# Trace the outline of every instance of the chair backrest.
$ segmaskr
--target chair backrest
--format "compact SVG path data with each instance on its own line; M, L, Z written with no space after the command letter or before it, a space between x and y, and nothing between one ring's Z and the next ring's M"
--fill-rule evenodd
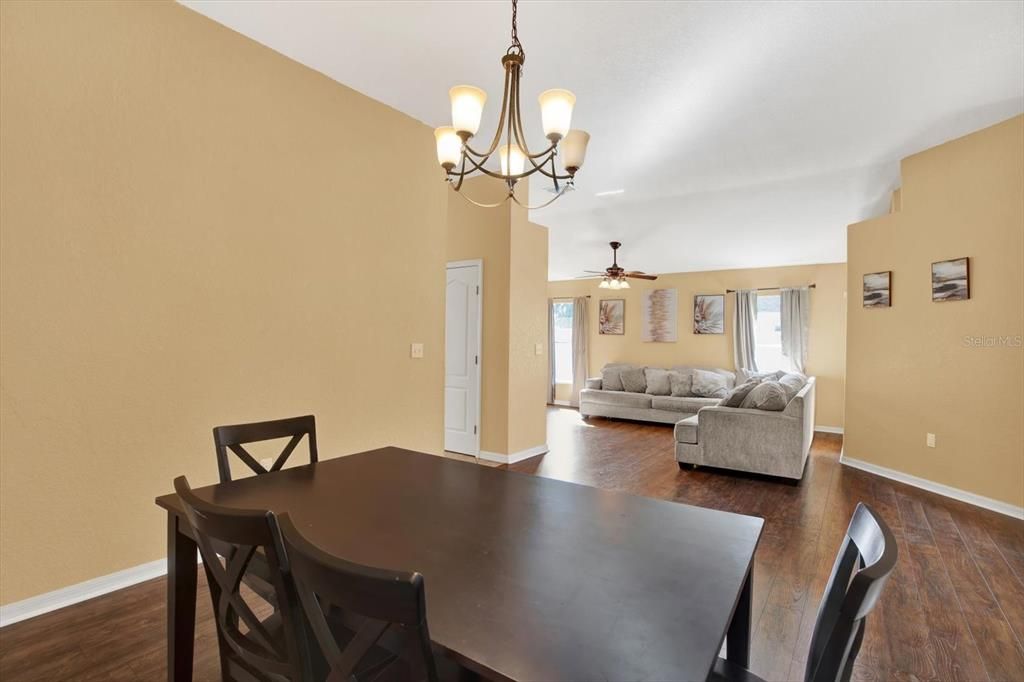
M287 566L301 605L329 669L328 681L372 678L392 665L404 665L400 679L437 681L438 673L432 653L426 615L424 579L419 573L394 571L364 566L341 559L325 552L305 538L286 513L279 520L287 561ZM349 621L356 620L354 635L342 645L335 639L325 617L325 609L339 607ZM370 655L377 643L389 635L398 635L397 647L393 641L386 649L392 654L386 658Z
M805 671L805 682L845 682L849 680L864 635L865 619L877 603L888 577L896 565L898 553L895 538L883 520L865 504L859 503L852 518L836 560L818 612Z
M219 426L213 429L220 478L221 482L232 481L228 450L232 452L257 474L262 474L280 470L304 436L308 436L310 462L318 462L314 415L255 423ZM260 464L243 446L245 444L285 438L291 437L269 470Z
M232 662L259 680L304 680L303 671L309 669L309 654L306 644L301 610L294 592L281 570L282 547L276 517L270 511L226 509L201 499L193 493L185 477L180 475L174 482L176 492L183 504L185 515L199 548L208 579L221 654L222 670L230 670ZM257 551L261 553L260 561L266 564L266 581L273 590L275 621L280 618L280 630L261 620L241 595L242 582ZM225 680L235 677L225 673Z

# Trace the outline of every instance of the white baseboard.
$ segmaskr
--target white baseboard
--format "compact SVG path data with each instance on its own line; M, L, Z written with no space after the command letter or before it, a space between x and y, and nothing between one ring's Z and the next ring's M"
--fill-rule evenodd
M165 575L167 571L167 559L161 559L112 573L6 605L0 607L0 628L52 611Z
M925 479L871 463L848 457L841 453L840 460L842 464L940 495L1009 516L1024 520L1024 507L1014 505Z
M568 407L572 406L570 401L562 400L553 400L551 404L557 406L564 406Z
M837 434L844 434L844 428L835 426L816 425L814 428L815 431L826 433Z
M509 454L496 453L481 450L479 455L480 459L505 464L512 464L537 456L547 453L549 450L547 444L533 447Z

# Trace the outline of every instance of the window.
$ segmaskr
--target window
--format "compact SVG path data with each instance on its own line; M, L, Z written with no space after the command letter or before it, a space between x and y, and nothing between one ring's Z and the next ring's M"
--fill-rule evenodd
M757 313L755 325L755 337L756 341L755 356L758 370L763 372L780 370L791 371L791 365L789 359L782 354L781 325L781 296L777 294L773 295L758 295L757 297Z
M554 379L555 383L572 384L573 379L572 366L572 335L573 303L569 301L555 301L552 306L553 326Z

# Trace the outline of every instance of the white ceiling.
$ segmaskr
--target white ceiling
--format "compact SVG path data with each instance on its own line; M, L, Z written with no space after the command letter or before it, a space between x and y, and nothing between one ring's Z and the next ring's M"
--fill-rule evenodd
M845 226L885 211L890 190L898 184L898 159L1024 111L1024 2L918 2L538 2L523 0L519 8L519 34L527 54L523 84L524 122L531 140L541 141L536 95L551 87L569 88L579 97L572 124L593 134L586 164L579 176L576 191L530 217L550 228L550 277L563 279L610 264L608 240L622 240L622 264L631 269L665 272L845 261ZM353 88L434 126L449 124L448 87L464 82L484 88L490 97L480 135L490 137L500 102L501 58L509 42L510 2L331 2L244 0L182 0L183 4ZM598 198L594 193L622 188L626 193ZM533 199L544 196L534 183Z

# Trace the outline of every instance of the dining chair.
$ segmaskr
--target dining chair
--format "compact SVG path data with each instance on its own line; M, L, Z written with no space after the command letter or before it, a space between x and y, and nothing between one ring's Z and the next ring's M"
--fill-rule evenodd
M174 480L175 490L183 505L186 518L200 551L208 580L217 632L222 678L226 680L284 680L299 682L310 678L306 671L311 670L310 651L304 629L302 612L290 583L281 570L282 549L277 519L270 511L225 509L195 496L184 475ZM240 591L243 580L257 550L262 552L275 600L274 615L261 619Z
M318 462L315 422L313 415L254 423L218 426L213 429L213 434L221 483L232 480L228 449L233 453L258 475L280 470L304 436L308 436L310 462ZM263 441L291 438L268 470L245 449L244 445Z
M328 669L327 681L372 680L410 680L438 682L440 674L432 652L426 616L424 581L419 573L388 570L360 565L334 556L317 547L304 536L285 513L279 519L288 570L300 603ZM348 629L338 628L339 615L344 615Z
M816 619L804 676L804 682L845 682L849 680L863 639L867 616L876 605L888 578L896 565L898 550L894 536L883 520L867 505L858 503L833 567ZM749 671L719 658L709 679L718 682L763 682L761 678Z

